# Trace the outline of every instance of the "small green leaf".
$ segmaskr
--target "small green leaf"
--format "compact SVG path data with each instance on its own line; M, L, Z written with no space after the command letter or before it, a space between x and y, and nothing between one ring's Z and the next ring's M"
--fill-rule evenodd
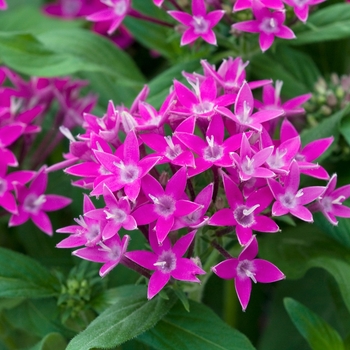
M34 346L29 349L30 350L53 350L51 349L60 350L65 350L67 345L67 343L64 337L59 333L50 333L45 336L41 341Z
M157 296L149 302L146 298L146 286L138 286L126 286L118 288L120 292L119 298L117 298L115 304L111 306L101 314L82 332L75 337L68 345L67 350L87 350L93 348L104 348L115 347L137 336L155 325L170 309L174 304L177 299L173 296L167 301Z
M55 288L59 283L53 275L35 260L16 252L4 248L0 248L0 297L8 297L15 298L19 297L30 298L39 298L53 296L57 294Z
M158 350L204 350L253 350L254 348L250 342L243 334L227 325L210 309L206 306L190 300L190 312L186 311L180 301L172 309L155 327L138 337L137 339Z
M326 322L316 314L300 303L291 298L284 298L284 305L291 319L298 330L307 341L313 350L344 350L343 342L338 332L334 329Z
M293 29L297 37L297 39L291 41L290 45L300 45L312 43L321 42L332 40L336 40L350 37L350 28L349 24L350 18L350 7L345 3L341 4L335 4L316 11L311 15L309 17L306 25L300 24L294 27Z

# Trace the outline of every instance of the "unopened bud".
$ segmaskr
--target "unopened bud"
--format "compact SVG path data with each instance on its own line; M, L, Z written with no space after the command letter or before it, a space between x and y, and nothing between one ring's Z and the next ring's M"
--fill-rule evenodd
M215 208L218 210L220 210L224 208L225 206L225 202L222 197L217 197L215 203Z
M161 185L165 187L167 184L169 180L169 174L167 172L163 171L160 175L159 177L159 181Z
M336 97L332 91L327 97L326 99L327 101L328 106L333 107L337 105L337 101L338 102Z

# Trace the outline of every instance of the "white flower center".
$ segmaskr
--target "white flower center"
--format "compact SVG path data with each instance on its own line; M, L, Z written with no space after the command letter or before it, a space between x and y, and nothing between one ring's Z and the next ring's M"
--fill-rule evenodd
M176 256L173 252L169 250L170 251L163 251L160 256L159 255L157 262L153 264L158 270L164 273L169 273L173 271L176 267Z
M209 146L205 148L203 152L203 158L208 161L210 162L214 162L217 160L222 158L223 156L223 149L224 149L221 145L217 145L214 141L214 136L212 135L209 139L208 135L206 138L208 145Z
M115 162L113 163L116 167L120 169L120 177L123 183L132 183L136 180L138 179L140 172L139 168L135 165L134 164L130 164L126 165L121 161L120 163Z
M106 218L107 220L110 219L114 220L117 223L122 223L126 220L127 216L126 212L120 209L116 208L115 208L110 211L106 210L104 210L105 215L106 213Z
M285 164L284 157L287 153L287 149L279 150L277 147L275 154L273 154L268 158L267 163L272 169L278 169L282 168Z
M239 277L243 278L247 276L248 277L252 279L254 283L257 283L257 281L255 277L255 269L252 261L246 259L239 262L237 268L237 273Z
M237 115L237 119L239 120L240 124L245 125L249 125L251 122L251 118L250 118L252 110L252 109L249 105L247 101L244 101L243 104L243 113Z
M173 214L175 210L175 202L173 198L167 195L164 195L158 198L150 194L149 195L150 199L151 198L155 205L155 210L158 215L165 217L167 217Z
M178 144L174 144L171 136L165 136L164 138L168 145L168 146L166 149L165 155L168 159L172 160L174 159L182 153L182 150L180 145Z
M25 199L23 205L23 207L25 211L33 214L37 214L40 210L43 204L45 203L46 199L45 195L42 195L38 196L33 193L30 193Z
M242 160L241 168L243 172L244 173L248 175L252 175L253 174L255 169L253 163L254 165L254 159L247 156Z
M209 22L206 20L201 16L193 16L193 19L190 24L192 25L196 34L203 34L208 32L209 26Z
M265 17L267 18L264 18L259 26L259 29L265 33L268 34L276 33L278 30L278 25L277 21L273 18L269 17Z
M255 222L255 217L253 213L253 212L261 205L257 204L256 205L250 208L244 205L240 206L239 206L233 211L234 217L238 224L246 228L247 227L251 227Z

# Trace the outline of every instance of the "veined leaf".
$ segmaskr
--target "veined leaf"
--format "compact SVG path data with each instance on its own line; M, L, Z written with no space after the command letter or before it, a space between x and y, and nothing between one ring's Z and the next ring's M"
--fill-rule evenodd
M344 345L339 333L326 322L316 314L300 303L291 298L284 298L284 305L291 319L298 330L307 341L313 350L344 350Z
M254 348L248 339L240 332L232 328L221 320L213 311L206 306L190 300L190 312L186 311L179 301L166 316L155 327L138 337L137 339L158 350L179 350L241 350L253 350Z
M138 286L128 286L120 287L120 296L115 303L98 316L86 329L75 337L68 345L67 350L88 350L92 348L106 348L115 347L137 336L155 325L170 309L174 304L176 299L173 295L169 300L165 300L157 296L149 302L146 298L146 286Z

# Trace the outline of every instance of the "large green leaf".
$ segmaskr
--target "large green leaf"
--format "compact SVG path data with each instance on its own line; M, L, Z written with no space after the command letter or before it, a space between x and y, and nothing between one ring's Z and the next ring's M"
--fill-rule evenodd
M350 18L350 7L345 3L328 6L317 11L308 18L307 25L301 24L293 28L297 38L289 43L296 45L306 44L318 42L322 42L332 40L336 40L350 37L350 28L349 24Z
M253 350L254 348L250 342L243 334L227 325L210 309L206 306L190 300L190 312L186 311L180 301L177 303L167 315L152 329L137 338L139 340L158 350L179 350L241 350Z
M39 76L53 76L66 75L81 71L102 72L119 79L125 84L142 86L143 77L139 70L130 57L107 39L86 30L75 28L77 29L68 29L52 30L35 35L26 33L0 32L0 58L8 66L25 74Z
M13 10L9 9L8 11L4 12L0 12L0 31L9 32L25 32L29 33L36 34L52 30L52 28L59 29L70 29L80 27L84 24L84 20L61 20L57 18L47 16L42 13L39 9L32 5L26 5L24 6L19 6Z
M270 78L274 80L282 80L284 83L282 90L283 95L290 98L302 94L310 92L313 88L314 84L320 75L321 75L316 65L308 55L302 52L284 45L278 45L275 52L268 52L263 55L255 55L251 61L252 74L261 79L266 79Z
M284 298L284 305L291 319L298 330L307 341L313 350L344 350L343 342L338 332L320 317L316 314L300 303L291 298Z
M314 227L307 224L301 224L298 230L289 229L284 231L282 235L274 236L267 236L259 240L259 248L262 257L274 263L283 271L287 278L297 279L303 276L308 269L315 267L323 268L331 274L337 283L345 304L350 312L350 285L348 281L350 274L350 265L349 250L332 239L324 235Z
M68 345L67 350L88 350L92 348L108 348L117 346L137 336L155 325L171 308L176 300L173 294L169 300L162 299L158 296L149 301L146 298L146 286L124 286L119 288L120 294L115 303L107 309L99 316L82 332L75 337Z
M14 298L18 297L37 298L47 297L55 295L58 282L54 276L46 269L33 259L16 252L4 248L0 248L0 297L9 297Z

